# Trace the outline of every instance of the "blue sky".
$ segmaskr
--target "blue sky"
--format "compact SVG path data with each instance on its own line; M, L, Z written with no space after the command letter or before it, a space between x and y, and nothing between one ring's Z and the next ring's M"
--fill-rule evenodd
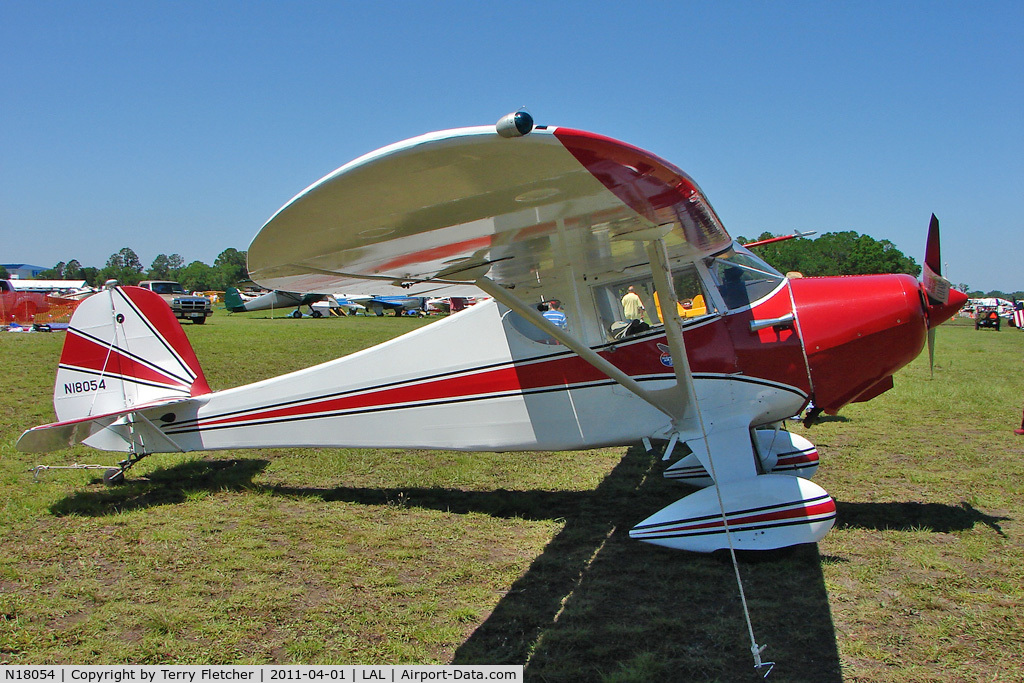
M1024 2L587 2L573 3L385 2L65 2L6 0L0 3L0 260L49 266L73 258L98 267L122 247L132 247L147 267L160 252L211 263L226 247L245 249L262 224L292 196L334 168L380 146L432 130L489 123L524 105L540 123L581 128L625 140L666 158L695 177L734 237L770 232L855 230L890 242L920 262L930 213L942 220L944 260L950 280L979 289L1024 290L1021 214L1024 210Z

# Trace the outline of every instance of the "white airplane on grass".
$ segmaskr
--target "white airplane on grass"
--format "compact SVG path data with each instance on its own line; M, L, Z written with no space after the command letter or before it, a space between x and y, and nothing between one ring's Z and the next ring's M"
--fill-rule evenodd
M817 468L817 454L810 442L779 427L810 404L831 414L850 402L868 400L892 387L892 375L920 353L935 326L950 317L966 299L939 276L938 225L932 217L923 285L907 274L789 280L731 239L698 185L678 168L648 152L601 135L560 127L535 126L521 111L489 126L435 132L391 145L350 162L300 193L265 224L247 251L252 279L270 289L302 292L371 289L402 297L475 296L481 291L494 298L393 340L313 368L213 393L180 326L159 298L138 288L114 287L83 302L72 320L57 375L54 398L58 422L30 429L20 437L18 448L39 453L77 443L129 454L109 478L117 481L139 459L151 453L269 447L378 447L480 451L565 450L664 441L665 475L703 487L635 525L633 538L683 550L768 549L818 541L835 523L835 502L809 478ZM621 299L631 285L644 302L645 320L626 320ZM537 310L538 303L559 300L568 324L558 326Z
M296 308L290 315L296 318L302 317L301 306L309 306L312 317L322 317L323 313L312 305L330 298L329 295L313 293L299 293L275 290L249 298L244 297L235 287L229 287L225 292L225 306L229 312L242 312Z
M366 314L367 310L365 306L357 301L338 296L332 296L322 301L314 303L311 307L314 317L321 317L325 315L335 314L346 315L355 315L359 313Z

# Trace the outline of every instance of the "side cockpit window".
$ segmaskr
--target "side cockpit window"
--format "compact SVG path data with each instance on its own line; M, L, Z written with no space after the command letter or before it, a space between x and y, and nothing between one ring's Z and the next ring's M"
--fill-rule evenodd
M695 267L691 266L673 272L673 283L678 302L678 311L681 318L687 319L700 317L714 312L713 304L709 302L704 289L702 281Z
M664 317L659 296L649 276L596 287L593 290L600 320L608 340L621 339L663 325ZM698 269L692 263L672 270L673 284L678 302L677 309L680 318L685 321L716 313L714 305L707 295Z

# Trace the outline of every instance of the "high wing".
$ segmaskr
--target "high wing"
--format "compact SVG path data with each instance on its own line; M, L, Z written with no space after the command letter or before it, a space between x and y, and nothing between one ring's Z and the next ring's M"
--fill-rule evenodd
M269 220L252 242L248 252L250 277L267 287L292 291L337 291L366 287L368 279L381 294L475 295L480 291L468 284L483 274L504 287L515 287L517 296L529 300L531 289L550 288L580 272L592 278L650 262L640 238L645 231L661 227L669 258L694 258L726 249L731 240L697 184L678 168L652 154L613 139L568 128L538 127L524 137L504 138L491 126L438 131L386 147L348 163L300 193Z

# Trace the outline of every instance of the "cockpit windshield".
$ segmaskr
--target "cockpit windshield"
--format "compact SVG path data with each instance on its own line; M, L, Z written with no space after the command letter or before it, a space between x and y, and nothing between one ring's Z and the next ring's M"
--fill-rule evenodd
M730 249L714 257L708 258L705 262L716 283L726 306L731 310L742 308L766 296L776 289L784 279L783 275L746 249L739 247Z

